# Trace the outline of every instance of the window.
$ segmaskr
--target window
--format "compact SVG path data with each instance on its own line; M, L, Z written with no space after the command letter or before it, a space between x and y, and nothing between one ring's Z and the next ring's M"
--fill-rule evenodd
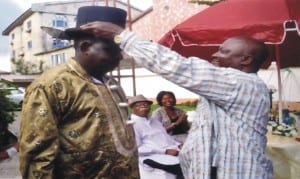
M67 27L67 22L66 22L62 20L53 20L53 26L58 27Z
M52 21L53 28L54 27L67 27L68 25L66 16L62 15L56 15Z
M27 29L31 29L31 21L28 21L27 24Z
M57 65L66 63L66 57L65 53L61 53L63 54L56 54L51 56L51 62L52 66L56 66Z
M60 40L56 39L54 41L53 39L52 47L55 48L60 48L68 45L68 41L64 40Z
M32 48L32 41L28 41L27 44L27 48L30 49Z
M15 34L13 32L11 35L11 36L12 41L15 37Z
M12 52L12 58L15 58L16 57L16 53L14 49Z
M31 21L27 21L26 26L28 27L25 28L25 32L30 33L31 33L31 24L32 26Z
M61 62L60 60L61 64L65 64L67 60L66 61L66 56L63 52L63 54L61 54Z

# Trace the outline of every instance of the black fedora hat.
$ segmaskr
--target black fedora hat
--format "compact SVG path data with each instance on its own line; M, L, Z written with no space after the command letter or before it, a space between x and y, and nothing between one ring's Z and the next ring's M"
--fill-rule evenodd
M50 27L41 27L41 28L54 38L63 39L70 39L68 40L79 38L85 36L91 36L91 34L86 33L81 30L79 26L92 22L99 21L106 22L110 22L115 24L121 27L125 28L126 24L126 18L127 14L125 10L119 8L104 6L83 6L78 9L77 17L76 22L76 27L66 29L65 31Z

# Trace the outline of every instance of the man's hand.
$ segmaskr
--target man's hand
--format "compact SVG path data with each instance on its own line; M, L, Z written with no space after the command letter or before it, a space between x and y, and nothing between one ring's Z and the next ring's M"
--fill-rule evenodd
M167 149L165 152L165 154L169 155L178 156L179 152L178 150L174 149Z
M93 22L80 26L80 29L84 31L85 32L93 34L95 37L99 37L114 38L115 35L119 34L124 30L123 28L119 26L109 22L105 22L97 21L98 22Z
M182 149L183 145L184 144L181 144L177 147L180 149Z

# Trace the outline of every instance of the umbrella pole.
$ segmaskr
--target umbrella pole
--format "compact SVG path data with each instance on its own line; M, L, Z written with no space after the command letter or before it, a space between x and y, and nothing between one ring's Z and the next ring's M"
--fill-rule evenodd
M282 92L281 75L281 68L279 56L279 47L277 43L276 46L276 65L277 69L278 83L278 115L279 119L278 119L279 121L277 122L282 123Z

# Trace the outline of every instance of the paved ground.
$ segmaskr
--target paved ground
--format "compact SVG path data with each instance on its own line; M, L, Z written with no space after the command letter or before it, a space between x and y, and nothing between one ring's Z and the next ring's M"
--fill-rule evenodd
M21 179L21 177L19 169L19 157L17 153L16 155L15 155L8 159L2 160L0 162L0 179ZM19 137L20 131L19 132L20 120L20 112L16 112L17 115L14 123L10 125L10 131L14 133L15 135Z

